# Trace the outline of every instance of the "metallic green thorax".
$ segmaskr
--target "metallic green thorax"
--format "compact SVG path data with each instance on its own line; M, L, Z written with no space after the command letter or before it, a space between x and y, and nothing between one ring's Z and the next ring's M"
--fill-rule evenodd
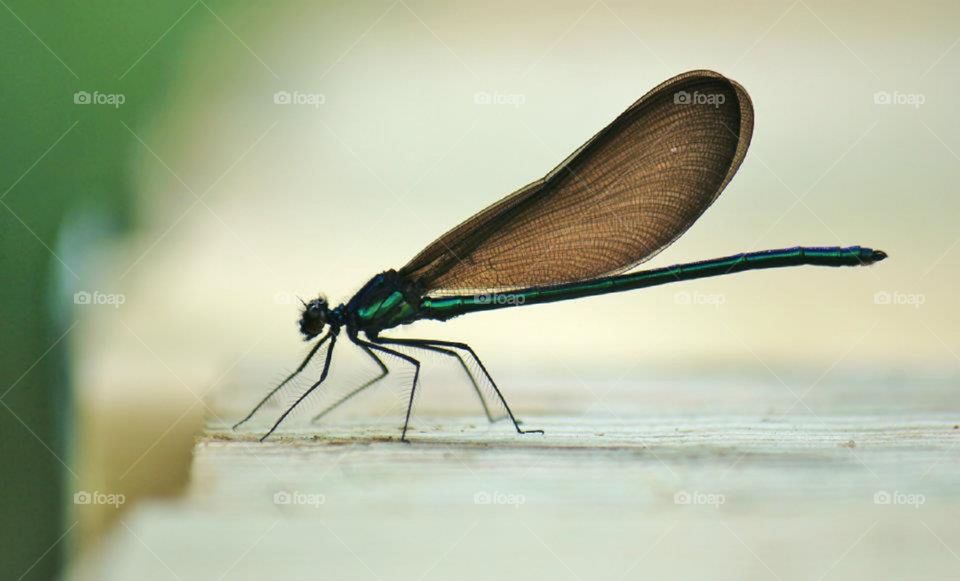
M851 266L868 265L886 257L882 252L858 246L848 247L799 247L740 254L727 257L639 272L553 286L538 287L498 293L422 298L419 307L419 318L446 320L465 313L517 306L552 302L648 287L675 282L728 274L748 270L805 265L834 266Z
M357 309L356 314L362 328L372 324L384 329L411 322L418 318L416 309L405 297L403 292L395 291L386 297L371 304L365 305Z

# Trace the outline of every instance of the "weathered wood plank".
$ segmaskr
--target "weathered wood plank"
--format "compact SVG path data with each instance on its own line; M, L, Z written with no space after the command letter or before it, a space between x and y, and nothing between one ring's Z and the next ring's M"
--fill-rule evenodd
M960 461L960 432L950 414L866 414L790 417L774 420L734 415L654 417L632 411L628 414L535 418L547 436L518 436L501 424L491 427L473 420L418 418L410 446L397 442L397 418L375 422L356 420L339 422L316 436L304 429L264 445L216 428L197 445L192 488L184 500L141 507L113 534L111 551L92 566L96 579L384 579L770 579L896 579L960 577Z

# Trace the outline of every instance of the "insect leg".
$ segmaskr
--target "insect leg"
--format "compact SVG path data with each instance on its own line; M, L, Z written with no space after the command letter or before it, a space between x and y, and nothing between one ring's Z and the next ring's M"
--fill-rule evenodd
M234 425L232 430L236 430L240 426L252 418L260 408L284 386L301 372L302 372L323 344L332 336L329 332L328 334L321 338L309 352L306 357L296 370L287 377L278 385L273 389L248 413L248 415Z
M261 442L271 435L288 415L325 380L328 374L337 337L336 334L331 333L327 336L330 338L330 345L327 352L322 372L320 378L303 393L278 419L266 434L260 438Z
M441 353L453 357L457 360L469 379L480 401L487 419L492 423L504 418L505 416L497 418L492 415L489 406L483 393L472 372L462 357L458 352L445 348L434 345L431 341L418 339L388 339L388 341L394 343Z
M533 433L538 433L542 434L544 430L525 430L520 427L519 423L514 415L501 391L483 363L476 354L472 347L465 343L436 340L415 340L435 346L441 346L451 348L457 348L465 350L470 354L494 389L498 397L506 410L509 417L518 433L524 434ZM381 337L380 340L387 343L403 344L402 341L412 341L408 339L392 339Z
M311 422L315 422L335 409L353 397L385 377L390 371L383 362L368 346L358 343L361 348L379 367L381 371L379 375L356 388L312 418Z
M380 338L371 338L373 342L364 341L358 338L356 342L361 345L364 345L372 349L398 357L414 365L415 371L404 424L401 437L401 441L408 442L405 436L407 431L412 410L415 392L421 364L419 360L396 350L388 348L381 344L385 342Z

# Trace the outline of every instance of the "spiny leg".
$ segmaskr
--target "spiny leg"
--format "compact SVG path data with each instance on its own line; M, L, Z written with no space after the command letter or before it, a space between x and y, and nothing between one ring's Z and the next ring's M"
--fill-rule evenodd
M413 342L435 346L439 346L462 349L466 351L470 354L494 389L498 397L506 410L509 417L518 433L524 434L537 433L544 434L543 430L522 430L519 424L502 393L483 363L474 351L468 344L464 343L436 340L412 339L393 339L380 336L379 340L389 344L404 344L408 342Z
M492 423L504 418L503 417L497 418L493 417L482 391L473 374L461 355L455 351L433 345L430 341L415 339L389 339L390 343L401 344L441 353L453 357L457 360L469 379L480 401L487 419Z
M335 409L353 397L385 377L389 372L389 370L382 360L365 345L358 343L362 350L369 355L379 367L381 371L379 375L356 388L312 418L311 422L315 422Z
M396 350L385 347L381 344L382 340L379 338L373 338L373 342L364 341L358 338L354 341L360 345L364 345L368 347L400 358L414 365L415 371L404 424L401 437L401 442L408 442L405 437L411 415L415 392L420 369L420 361L410 356Z
M302 372L323 344L332 336L329 332L328 334L321 338L309 352L306 357L296 370L287 377L277 386L273 389L250 411L248 415L234 425L232 429L235 430L254 416L256 413L268 400L297 375Z
M289 414L325 380L328 374L336 341L336 335L332 333L328 335L331 339L320 378L297 399L278 419L266 434L259 439L262 442L273 433Z

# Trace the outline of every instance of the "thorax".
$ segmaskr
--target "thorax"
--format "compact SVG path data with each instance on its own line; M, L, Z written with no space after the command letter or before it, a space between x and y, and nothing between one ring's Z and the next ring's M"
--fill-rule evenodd
M421 294L413 284L399 276L394 270L389 270L375 276L360 289L346 305L346 324L353 329L374 334L382 330L413 322L419 318L419 306Z

